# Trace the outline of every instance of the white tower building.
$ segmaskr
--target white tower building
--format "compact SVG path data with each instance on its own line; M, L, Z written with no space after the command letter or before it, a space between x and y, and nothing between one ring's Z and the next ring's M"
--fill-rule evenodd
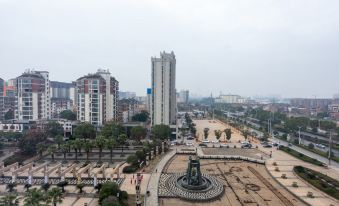
M164 52L160 53L160 58L153 57L151 58L152 64L152 95L150 108L151 110L151 117L152 125L164 124L167 125L176 125L176 111L177 113L176 96L175 78L176 68L176 61L175 56L173 51L170 53L166 53Z

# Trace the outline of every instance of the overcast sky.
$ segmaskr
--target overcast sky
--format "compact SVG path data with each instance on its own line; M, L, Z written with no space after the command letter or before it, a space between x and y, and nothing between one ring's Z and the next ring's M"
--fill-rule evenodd
M191 93L204 95L224 93L234 93L248 96L257 95L280 95L284 97L331 97L335 93L339 93L339 0L333 0L169 0L122 0L92 1L80 0L76 1L66 0L49 1L17 0L0 0L0 77L7 79L16 77L28 68L50 71L50 80L70 82L86 74L95 72L98 68L109 69L120 83L120 91L134 91L143 96L151 83L151 56L159 56L160 51L174 51L177 59L177 90L189 89Z

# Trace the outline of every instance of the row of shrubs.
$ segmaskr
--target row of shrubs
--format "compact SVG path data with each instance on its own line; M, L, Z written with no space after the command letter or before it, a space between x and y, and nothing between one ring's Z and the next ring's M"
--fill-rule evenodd
M324 164L318 160L307 156L299 152L288 147L280 146L279 149L297 158L306 162L308 162L315 165L320 166L324 166Z
M295 166L294 168L294 172L299 176L315 187L329 195L339 200L339 189L338 191L339 185L339 181L332 178L326 175L310 169L300 166Z

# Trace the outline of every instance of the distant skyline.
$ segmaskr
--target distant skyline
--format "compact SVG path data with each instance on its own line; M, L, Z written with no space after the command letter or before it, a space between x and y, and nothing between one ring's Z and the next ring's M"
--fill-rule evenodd
M56 1L20 0L0 0L0 78L7 79L20 76L27 68L50 71L50 80L55 81L70 82L89 73L95 73L98 68L108 69L119 82L121 91L132 91L144 96L151 85L151 56L159 56L161 51L174 52L177 60L177 91L188 89L190 93L205 96L231 93L246 96L256 96L279 95L284 98L292 97L321 98L330 98L339 93L339 12L339 1L333 0L242 1L232 0L225 1L219 0L202 1L198 0L125 0L79 1L62 0Z

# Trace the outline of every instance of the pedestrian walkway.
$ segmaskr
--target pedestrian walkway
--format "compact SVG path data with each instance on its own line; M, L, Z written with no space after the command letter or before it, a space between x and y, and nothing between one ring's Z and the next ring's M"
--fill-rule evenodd
M158 164L155 168L150 177L149 180L147 187L147 191L151 192L149 196L145 195L145 205L148 206L158 206L158 185L161 173L163 169L169 160L175 155L176 151L174 150L172 150L163 157L163 158Z
M319 206L339 205L339 201L331 197L314 187L309 184L302 179L296 176L296 175L293 171L294 166L300 165L322 173L327 175L335 179L339 179L339 173L335 170L318 166L308 163L304 162L289 155L282 151L276 150L278 151L274 151L272 159L267 160L266 165L267 169L272 176L285 187L291 192L309 204ZM313 192L314 198L307 197L307 192ZM298 187L292 187L293 182L297 183ZM286 178L281 178L282 174L286 174ZM276 168L279 168L279 171L276 171ZM275 162L276 166L272 164Z

